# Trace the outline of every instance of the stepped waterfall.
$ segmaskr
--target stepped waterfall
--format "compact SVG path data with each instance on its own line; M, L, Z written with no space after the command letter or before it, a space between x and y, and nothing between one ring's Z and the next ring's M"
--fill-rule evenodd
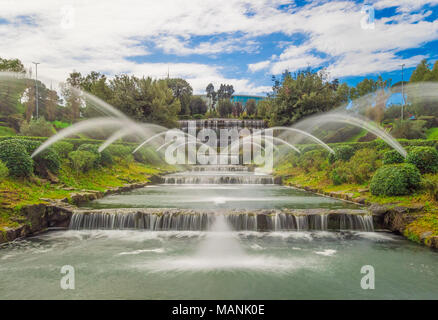
M218 215L223 215L233 231L280 231L293 230L297 231L318 230L350 230L373 231L373 217L362 210L265 210L207 210L152 208L130 208L128 209L101 209L75 213L71 220L70 229L141 229L155 231L163 230L168 231L205 231L210 229ZM274 184L274 177L268 174L254 172L249 166L231 165L205 165L201 166L193 166L191 171L166 175L163 179L163 186L178 185L179 188L183 188L187 185L198 185L209 184L226 186L230 184L245 185L265 185Z

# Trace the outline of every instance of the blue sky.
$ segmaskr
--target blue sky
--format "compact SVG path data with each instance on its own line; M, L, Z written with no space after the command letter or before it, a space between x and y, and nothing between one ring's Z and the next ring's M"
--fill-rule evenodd
M330 79L337 78L353 86L365 77L391 78L394 83L401 80L400 64L405 63L405 78L409 78L416 65L424 58L433 63L438 57L438 0L424 0L320 1L252 0L230 0L220 3L208 0L193 0L129 1L93 1L71 0L61 1L2 0L0 4L0 58L20 58L28 68L33 60L41 62L38 74L44 79L63 80L73 70L87 73L93 70L103 72L110 77L120 72L162 78L169 72L171 77L182 77L190 82L196 93L202 93L210 81L217 87L220 83L233 84L237 93L264 95L271 88L271 75L277 75L286 69L293 72L308 67L327 70ZM374 12L374 21L369 20L371 10Z

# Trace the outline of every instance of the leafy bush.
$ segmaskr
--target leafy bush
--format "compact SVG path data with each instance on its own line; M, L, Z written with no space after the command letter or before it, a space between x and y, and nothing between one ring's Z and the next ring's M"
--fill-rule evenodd
M335 185L339 185L344 183L348 181L347 180L345 176L345 172L342 172L342 170L336 169L335 169L331 171L330 175L330 179L331 179L333 184Z
M153 150L152 149L143 147L133 154L136 161L141 163L148 164L157 165L162 163L162 161L158 154Z
M344 161L339 161L334 164L334 168L330 173L330 178L335 185L345 183L345 182L362 184L370 180L374 173L381 165L381 161L379 158L379 154L374 151L373 149L364 149L358 150L350 160L346 162Z
M9 175L9 171L6 165L1 161L0 162L0 181L1 181L6 177Z
M20 141L16 139L7 140L0 142L0 160L7 166L10 175L18 177L27 177L31 175L33 170L33 161L30 156L27 152L25 147Z
M21 125L20 130L20 135L26 136L30 136L49 137L56 133L56 131L52 124L41 117L41 118L34 120L30 120L29 123L25 122Z
M410 163L414 165L423 173L433 173L438 172L438 152L436 149L429 147L412 147L408 153L406 160L406 162Z
M353 156L355 151L353 147L346 145L342 146L339 146L334 148L334 154L332 153L329 154L329 160L331 164L337 160L347 161Z
M432 199L437 200L438 200L438 176L436 175L427 175L422 179L421 184L422 182L422 188L429 194Z
M33 158L34 162L34 172L40 176L45 177L47 176L47 170L53 173L58 173L61 163L58 153L51 147L49 147L37 155ZM41 142L33 140L21 139L17 139L25 148L28 154L32 155L35 150L41 145Z
M106 149L110 155L111 154L114 157L119 159L120 160L124 160L128 162L130 162L134 161L134 158L132 154L132 148L127 146L116 144L118 145L115 144L111 145Z
M346 164L350 171L350 175L347 182L362 184L370 180L375 172L381 165L381 159L379 158L379 154L372 149L365 148L357 151L354 155Z
M423 120L398 120L394 122L394 124L391 133L394 137L398 138L413 139L422 139L426 138L426 126L427 122Z
M83 144L76 150L81 151L86 151L92 153L96 156L96 161L95 159L94 166L96 167L100 165L104 166L113 164L113 160L111 155L106 148L102 153L98 151L99 146L95 144Z
M298 159L297 165L305 169L306 172L312 171L312 170L316 171L320 171L324 168L324 164L326 164L326 160L328 152L325 150L313 150L308 152L307 152L300 155Z
M85 172L95 167L95 164L97 160L97 155L94 153L88 151L78 150L70 152L68 156L71 162L71 167L78 172Z
M405 159L404 158L400 153L395 150L391 150L384 153L383 162L386 165L390 164L403 163Z
M370 190L373 195L383 195L388 196L405 195L420 187L421 177L419 170L413 164L394 164L392 165L386 165L377 170L371 181Z
M63 141L59 141L52 145L52 147L58 154L61 158L68 158L68 154L74 150L74 146L71 143Z

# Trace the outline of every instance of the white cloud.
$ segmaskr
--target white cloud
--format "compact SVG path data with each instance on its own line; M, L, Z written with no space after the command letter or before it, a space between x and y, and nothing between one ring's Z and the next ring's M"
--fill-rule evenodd
M308 65L317 66L327 65L334 76L363 75L369 72L380 72L393 70L400 63L414 65L423 55L404 59L396 55L399 51L420 46L426 42L438 39L438 21L428 22L423 19L430 13L420 12L410 15L405 13L423 8L425 4L437 4L438 0L397 0L397 16L376 21L374 30L362 30L360 24L363 15L360 11L361 5L346 1L315 1L303 7L293 6L286 11L278 9L279 5L291 3L287 0L230 0L219 3L215 0L173 0L147 1L142 0L122 1L89 1L81 0L60 2L53 0L38 1L30 0L2 0L0 4L0 17L10 22L0 25L0 56L7 58L20 58L27 67L35 60L40 61L39 75L62 80L74 69L86 73L95 70L112 75L123 72L131 74L164 77L169 67L171 75L187 78L198 93L202 92L208 83L232 83L237 92L256 93L268 91L269 87L252 85L251 80L235 77L225 77L221 66L202 63L166 63L165 58L155 63L136 63L132 58L136 56L147 56L158 47L164 52L182 56L194 54L211 56L224 52L243 52L256 55L261 45L256 37L279 32L289 35L299 33L308 35L304 44L286 46L280 55L248 65L248 70L253 72L263 70L277 74L287 68L291 71ZM375 8L393 7L395 2L387 0L374 1ZM193 37L206 36L212 39L193 44Z
M248 65L249 70L253 72L259 71L264 69L268 68L271 62L268 60L264 61L262 61L257 63L251 64Z

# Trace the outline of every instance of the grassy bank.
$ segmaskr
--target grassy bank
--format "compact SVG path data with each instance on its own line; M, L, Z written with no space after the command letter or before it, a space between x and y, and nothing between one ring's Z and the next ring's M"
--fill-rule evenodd
M383 166L385 155L390 149L382 144L379 148L370 148L368 144L349 144L352 153L348 156L331 157L327 152L317 148L309 148L300 154L288 153L280 157L277 165L274 170L274 174L282 178L283 184L292 186L307 187L327 193L336 194L340 196L348 196L348 198L361 203L370 204L376 203L390 208L399 207L422 207L421 217L407 226L403 234L411 240L419 242L423 239L438 236L438 203L437 199L438 181L438 172L421 174L421 181L417 188L410 190L407 194L397 195L377 195L372 193L370 189L371 181L377 170ZM332 147L336 149L343 146L338 144ZM406 150L410 150L415 147L411 145ZM424 143L419 141L420 146Z
M71 194L89 191L103 191L133 183L142 183L149 182L151 177L176 170L168 165L156 154L150 149L144 149L134 156L132 154L132 146L122 145L114 145L102 154L97 152L98 141L82 140L78 139L72 142L64 142L57 145L49 152L33 159L29 155L35 147L41 143L37 138L15 140L11 145L8 139L2 139L7 142L0 151L0 156L9 167L9 174L0 176L0 232L8 228L14 228L19 226L19 222L24 223L19 211L24 206L43 203L53 199L71 199ZM24 166L18 168L14 164L29 160L30 169ZM13 151L22 147L21 151L18 155ZM17 177L17 170L22 175Z

